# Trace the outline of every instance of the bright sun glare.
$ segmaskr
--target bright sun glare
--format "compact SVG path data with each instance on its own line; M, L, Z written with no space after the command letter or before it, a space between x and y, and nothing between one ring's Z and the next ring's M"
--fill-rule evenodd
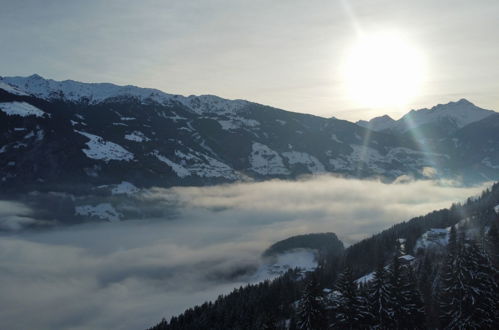
M402 106L408 104L413 98L419 94L424 76L425 67L422 54L406 40L397 34L374 34L361 37L357 42L348 52L343 67L343 73L348 95L357 105L372 108Z

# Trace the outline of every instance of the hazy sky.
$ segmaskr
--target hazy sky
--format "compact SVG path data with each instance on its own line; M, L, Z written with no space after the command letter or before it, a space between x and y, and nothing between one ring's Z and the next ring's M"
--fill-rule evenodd
M193 1L152 0L140 1L123 0L109 1L94 0L78 1L52 0L0 0L0 75L29 75L33 73L58 80L69 79L91 82L109 82L157 88L171 93L186 94L213 94L228 98L241 98L289 110L354 120L384 113L397 116L411 108L427 107L464 97L484 108L499 109L499 22L499 1L422 0L418 1L318 1L245 1L227 0ZM427 71L422 93L406 107L381 109L360 108L347 99L342 87L343 81L339 67L359 32L389 31L401 34L424 55Z

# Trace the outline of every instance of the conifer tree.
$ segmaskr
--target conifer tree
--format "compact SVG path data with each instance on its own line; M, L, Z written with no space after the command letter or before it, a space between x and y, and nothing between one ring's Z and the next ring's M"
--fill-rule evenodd
M393 313L390 293L391 291L390 285L388 279L388 275L381 260L380 260L374 273L373 278L369 285L369 302L371 313L373 317L373 325L374 325L380 328L385 328L391 326L393 323Z
M424 305L419 291L416 286L416 280L412 268L408 265L402 266L402 274L400 284L401 285L400 292L401 301L399 302L401 307L402 313L401 318L396 322L399 324L399 328L406 329L421 329L425 328L425 320Z
M314 275L312 275L307 282L301 299L299 304L298 315L298 329L309 330L314 330L325 329L326 325L326 319L323 299L316 279Z
M492 329L496 325L496 300L493 290L494 286L493 269L492 265L487 261L487 256L482 253L474 241L467 240L464 233L460 233L457 243L456 250L454 254L449 253L447 262L442 276L441 309L441 324L444 329Z
M351 269L348 265L339 276L335 286L335 296L333 299L332 304L333 318L331 327L335 328L348 329L357 329L361 328L367 316L367 306L364 305L362 300L358 293L357 285L354 281Z

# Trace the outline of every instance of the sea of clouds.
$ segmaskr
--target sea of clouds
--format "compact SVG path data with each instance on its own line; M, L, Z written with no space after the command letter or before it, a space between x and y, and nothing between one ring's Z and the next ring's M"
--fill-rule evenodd
M140 198L149 205L169 207L177 205L176 218L131 220L118 223L83 224L36 231L21 230L23 223L30 223L37 220L28 207L19 203L0 201L0 223L14 230L0 234L0 329L142 329L153 325L164 317L168 318L191 306L214 298L248 282L249 277L241 276L241 270L254 270L261 261L259 256L271 243L293 235L315 232L334 232L348 245L399 222L445 207L479 193L489 185L462 187L435 181L405 181L389 184L380 182L338 178L331 176L319 176L297 181L271 181L256 183L245 183L208 187L179 187L168 189L156 188L141 192Z

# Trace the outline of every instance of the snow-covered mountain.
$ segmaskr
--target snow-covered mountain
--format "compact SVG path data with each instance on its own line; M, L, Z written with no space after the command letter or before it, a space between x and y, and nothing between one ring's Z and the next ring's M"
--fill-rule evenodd
M368 121L358 121L357 124L371 129L377 131L391 130L399 133L403 133L424 125L444 123L453 126L458 129L470 124L481 120L495 113L494 111L482 109L465 99L458 100L460 101L437 105L429 109L412 110L400 119L395 121L387 115L374 118Z
M402 175L425 178L429 166L437 177L461 178L470 182L499 179L499 114L493 115L455 130L444 138L433 139L431 144L424 144L409 134L404 135L388 131L376 132L347 121L290 112L242 100L228 100L213 96L177 96L152 89L108 84L91 84L68 81L56 82L36 75L28 77L0 77L0 194L17 194L30 199L34 192L61 192L75 196L98 193L112 195L111 191L125 181L137 189L151 186L202 185L232 182L243 180L293 179L303 175L330 173L359 178L376 177L393 180ZM92 205L94 209L82 208L80 214L106 214L113 218L124 210L113 213L107 205L95 209L101 201L78 206ZM461 120L459 125L470 122ZM69 208L74 213L74 206Z
M248 102L241 100L227 100L213 95L191 96L187 97L179 95L169 94L156 89L138 87L129 85L127 86L120 86L108 83L84 83L71 80L57 81L50 79L45 79L35 74L28 77L0 77L0 88L18 95L29 95L49 101L61 101L94 105L109 100L123 98L133 98L145 104L151 103L155 103L163 105L174 105L179 103L199 114L215 111L219 113L232 113L245 106Z

